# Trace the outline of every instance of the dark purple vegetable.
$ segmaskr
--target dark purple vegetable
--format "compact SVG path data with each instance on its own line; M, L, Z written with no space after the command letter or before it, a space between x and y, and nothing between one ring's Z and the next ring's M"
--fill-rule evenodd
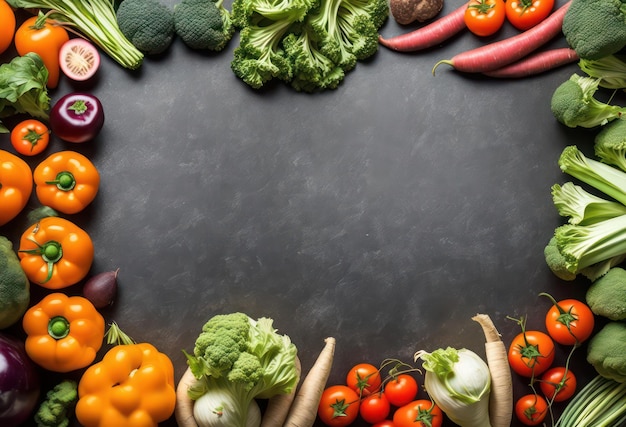
M105 118L102 104L96 96L85 93L75 92L63 96L52 107L49 120L51 132L58 137L66 141L76 143L81 143L94 139L102 129Z
M103 308L113 304L117 293L117 278L119 269L113 271L103 272L93 276L87 280L83 288L83 296L87 299L97 308Z
M32 416L39 397L40 389L39 375L34 364L27 355L24 348L24 343L9 335L0 332L0 425L7 426L16 426L22 423Z

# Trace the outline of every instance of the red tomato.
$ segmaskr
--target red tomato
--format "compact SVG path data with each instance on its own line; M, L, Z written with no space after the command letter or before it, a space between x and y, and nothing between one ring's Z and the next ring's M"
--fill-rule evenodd
M506 17L513 26L518 29L524 31L536 25L545 19L551 13L554 6L554 0L507 0L505 4L505 9Z
M16 25L16 21L15 14L13 10L8 4L5 0L0 0L0 22L2 22L2 25L0 25L0 54L4 53L9 47L13 41Z
M406 374L401 374L396 377L385 384L384 393L391 405L399 407L407 404L414 400L418 392L418 386L417 382L413 376Z
M555 402L562 402L572 397L576 390L577 383L575 375L568 369L564 367L554 367L545 372L541 377L540 382L540 388L542 392L549 400L553 400Z
M381 385L382 379L378 368L373 365L366 363L361 363L352 367L348 373L346 379L346 385L357 392L361 396L366 396L379 390Z
M392 420L384 420L382 421L377 423L372 426L374 427L397 427Z
M359 408L360 415L367 423L372 424L384 421L390 413L390 404L385 395L381 391L376 393L373 393L364 398L360 403Z
M505 20L505 4L503 0L471 0L465 12L464 18L467 28L474 34L478 36L489 36L495 34L502 26Z
M567 299L557 302L553 300L554 304L547 313L545 321L547 331L553 340L562 345L573 345L582 343L590 337L593 332L595 321L594 315L590 308L583 302L573 299Z
M538 331L524 331L516 336L511 343L508 353L508 360L512 370L519 375L526 377L536 376L546 371L552 365L555 355L555 346L553 340L545 333Z
M393 418L393 422L396 427L441 427L443 422L443 414L440 408L430 400L420 399L412 402L397 409L394 413Z
M318 416L325 425L332 427L344 427L354 422L359 414L359 397L356 391L344 385L336 385L326 388L322 394L318 408Z
M539 395L529 394L518 399L515 406L515 414L519 421L528 426L536 426L541 424L545 418L548 412L548 405L545 399Z
M33 119L26 119L15 126L12 130L10 136L11 143L16 151L22 155L33 156L43 152L48 145L49 142L50 132L47 126L39 120Z

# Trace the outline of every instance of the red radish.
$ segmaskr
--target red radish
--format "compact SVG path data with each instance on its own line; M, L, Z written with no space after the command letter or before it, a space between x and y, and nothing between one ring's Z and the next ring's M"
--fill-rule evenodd
M567 48L558 48L540 52L532 55L513 63L492 71L485 72L484 74L491 77L500 78L521 78L537 74L554 69L561 66L577 61L579 58L574 49Z
M379 43L384 46L395 51L406 52L416 51L426 49L443 42L447 40L464 29L467 28L464 19L465 12L468 4L465 4L447 15L427 25L408 33L387 39L379 35Z
M526 31L514 36L467 51L461 53L448 60L442 60L436 63L432 70L433 74L438 66L443 63L450 65L458 71L472 73L483 73L501 68L523 58L549 41L561 32L564 16L572 0L569 0L542 22Z

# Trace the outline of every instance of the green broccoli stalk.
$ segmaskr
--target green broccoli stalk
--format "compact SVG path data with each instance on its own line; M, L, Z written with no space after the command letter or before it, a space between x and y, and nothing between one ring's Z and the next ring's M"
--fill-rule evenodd
M163 4L158 0L124 0L119 7L117 11L117 19L119 27L122 32L134 46L142 52L149 55L156 55L162 53L167 50L171 44L175 33L174 28L174 16L172 10Z
M604 125L613 120L620 118L623 113L626 112L626 108L602 102L594 97L601 79L597 79L573 74L570 78L557 87L553 94L551 101L551 110L556 119L561 123L571 128L580 127L589 128Z
M47 392L46 397L35 414L34 419L38 427L65 427L69 426L69 420L78 399L77 384L74 380L64 380L58 384L51 390Z
M594 314L616 321L622 320L626 320L626 270L620 267L613 267L605 275L597 279L587 290L585 298L588 305Z
M572 0L564 17L562 30L567 42L576 52L580 58L591 59L598 59L619 52L626 44L626 3L622 0Z
M189 391L189 397L196 401L193 412L220 414L220 425L244 426L248 417L248 412L255 399L268 399L276 395L290 393L300 380L296 365L297 349L288 336L278 334L274 328L272 319L264 318L254 320L241 312L213 316L205 324L194 345L193 355L185 352L190 370L198 381ZM211 407L201 409L201 400ZM208 396L208 401L203 399Z
M595 368L598 373L605 378L613 380L619 383L626 383L626 322L611 321L602 327L588 342L587 355L587 361Z
M273 21L281 21L286 20L292 22L302 22L316 0L234 0L232 4L232 19L235 26L241 29L249 25L257 25L262 21L266 20Z
M626 120L616 120L606 125L596 136L594 142L594 151L596 156L604 163L615 166L626 172Z
M349 39L344 39L344 33L341 32L346 28L340 26L339 10L343 0L320 0L320 6L312 11L307 18L319 42L319 46L322 53L330 58L346 72L351 70L356 66L357 59L352 50L352 44Z
M143 61L143 55L124 35L119 28L112 0L7 0L10 5L15 8L34 9L42 9L54 11L50 17L73 27L97 45L113 59L125 68L136 69L140 67Z
M174 23L176 33L189 48L201 50L220 51L225 47L232 38L235 32L235 28L232 22L230 12L223 6L223 0L183 0L174 6Z
M590 77L600 79L599 86L610 89L619 89L626 88L626 64L620 55L614 54L616 55L608 55L596 60L586 59L579 59L579 68Z
M581 187L571 182L567 182L562 185L556 184L552 186L552 200L560 216L567 217L570 224L575 224L586 225L596 223L607 219L626 214L626 206L620 203L600 197L590 193Z

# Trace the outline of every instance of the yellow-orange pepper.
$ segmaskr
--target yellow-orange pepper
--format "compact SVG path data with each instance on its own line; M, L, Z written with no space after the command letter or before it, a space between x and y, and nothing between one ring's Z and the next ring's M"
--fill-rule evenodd
M87 275L91 267L94 257L94 247L90 236L82 229L70 221L59 217L46 217L29 227L21 236L18 254L22 268L30 281L48 289L58 289L67 287L77 283Z
M27 310L22 319L22 324L27 336L25 343L26 352L33 361L45 369L55 372L68 372L86 367L94 361L97 353L103 344L105 325L104 319L90 301L80 296L68 296L59 292L49 294L38 303Z
M130 343L116 345L107 352L101 361L87 368L80 380L78 387L79 399L75 409L76 416L80 424L86 427L157 427L159 422L167 420L174 413L176 398L173 363L168 356L160 352L151 343Z
M26 162L17 156L5 150L0 150L0 227L13 219L23 210L27 203L31 194L33 186L33 177L31 169Z
M72 214L79 212L92 202L96 196L99 188L100 178L99 172L91 161L82 154L72 151L61 151L51 155L40 163L34 170L34 177L37 197L41 203L63 213Z

